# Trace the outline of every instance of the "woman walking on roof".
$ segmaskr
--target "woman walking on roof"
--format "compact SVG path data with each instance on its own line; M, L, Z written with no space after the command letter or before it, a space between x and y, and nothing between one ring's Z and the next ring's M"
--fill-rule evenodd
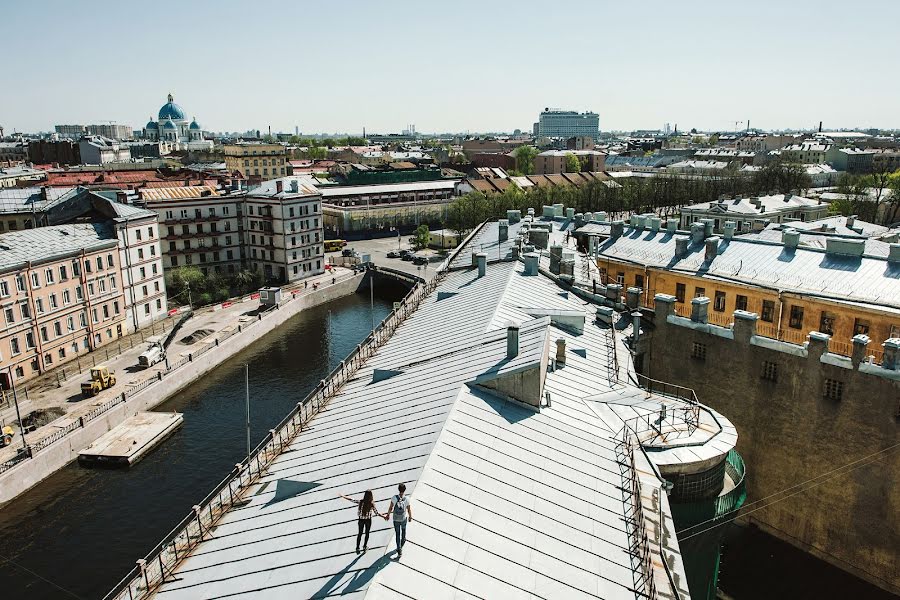
M371 526L373 513L383 517L385 516L378 511L374 501L373 491L367 490L364 494L362 499L358 501L352 498L342 495L341 497L357 505L358 519L358 533L356 543L356 553L360 554L360 543L364 532L365 536L363 544L362 552L366 552Z

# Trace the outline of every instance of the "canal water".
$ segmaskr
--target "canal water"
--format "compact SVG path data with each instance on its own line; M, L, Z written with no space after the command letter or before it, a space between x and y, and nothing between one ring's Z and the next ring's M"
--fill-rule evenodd
M308 309L175 396L155 410L184 412L184 426L152 453L128 470L90 470L72 463L9 504L0 513L0 597L33 600L68 598L96 599L101 598L188 513L246 454L244 363L250 364L251 432L253 447L371 331L372 313L368 291ZM399 285L381 282L375 287L374 316L379 323L406 292Z

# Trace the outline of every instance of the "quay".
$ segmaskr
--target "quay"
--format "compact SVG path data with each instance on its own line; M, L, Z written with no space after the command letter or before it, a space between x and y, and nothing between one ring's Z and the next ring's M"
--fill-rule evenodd
M149 452L174 433L183 423L183 415L179 413L165 413L141 412L129 418L101 437L79 453L79 462L87 466L101 465L110 466L129 466L139 461Z
M219 330L196 348L181 347L175 344L169 349L169 360L145 371L133 379L124 381L124 388L117 387L70 413L47 426L54 431L35 441L29 440L30 455L16 458L0 464L0 507L78 458L80 451L130 417L140 412L151 410L228 359L279 327L305 309L351 294L368 287L373 278L388 278L410 286L422 280L410 274L377 269L340 275L332 285L330 277L323 279L319 288L285 293L280 304L267 310L251 310L247 303L217 305L207 318ZM184 329L185 333L196 330L193 317ZM249 310L252 318L246 319Z

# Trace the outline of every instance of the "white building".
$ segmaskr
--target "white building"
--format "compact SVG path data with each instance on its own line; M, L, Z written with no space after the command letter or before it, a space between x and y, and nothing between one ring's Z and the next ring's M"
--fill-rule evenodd
M167 103L160 108L158 115L158 121L149 120L145 127L144 135L147 139L163 142L192 150L212 149L213 145L212 140L205 140L203 130L195 118L189 123L182 107L174 103L172 94L168 94Z
M131 160L131 153L129 147L111 139L100 136L92 136L81 139L78 144L82 164L94 165L98 165L115 162L126 162Z

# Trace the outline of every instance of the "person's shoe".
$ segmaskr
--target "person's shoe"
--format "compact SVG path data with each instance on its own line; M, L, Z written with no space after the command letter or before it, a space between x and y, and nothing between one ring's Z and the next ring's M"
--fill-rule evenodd
M364 554L367 550L367 546L364 546L362 550L362 551Z
M355 551L357 555L358 554L360 553L360 549L357 547Z
M398 559L401 558L402 558L402 550L398 550Z

